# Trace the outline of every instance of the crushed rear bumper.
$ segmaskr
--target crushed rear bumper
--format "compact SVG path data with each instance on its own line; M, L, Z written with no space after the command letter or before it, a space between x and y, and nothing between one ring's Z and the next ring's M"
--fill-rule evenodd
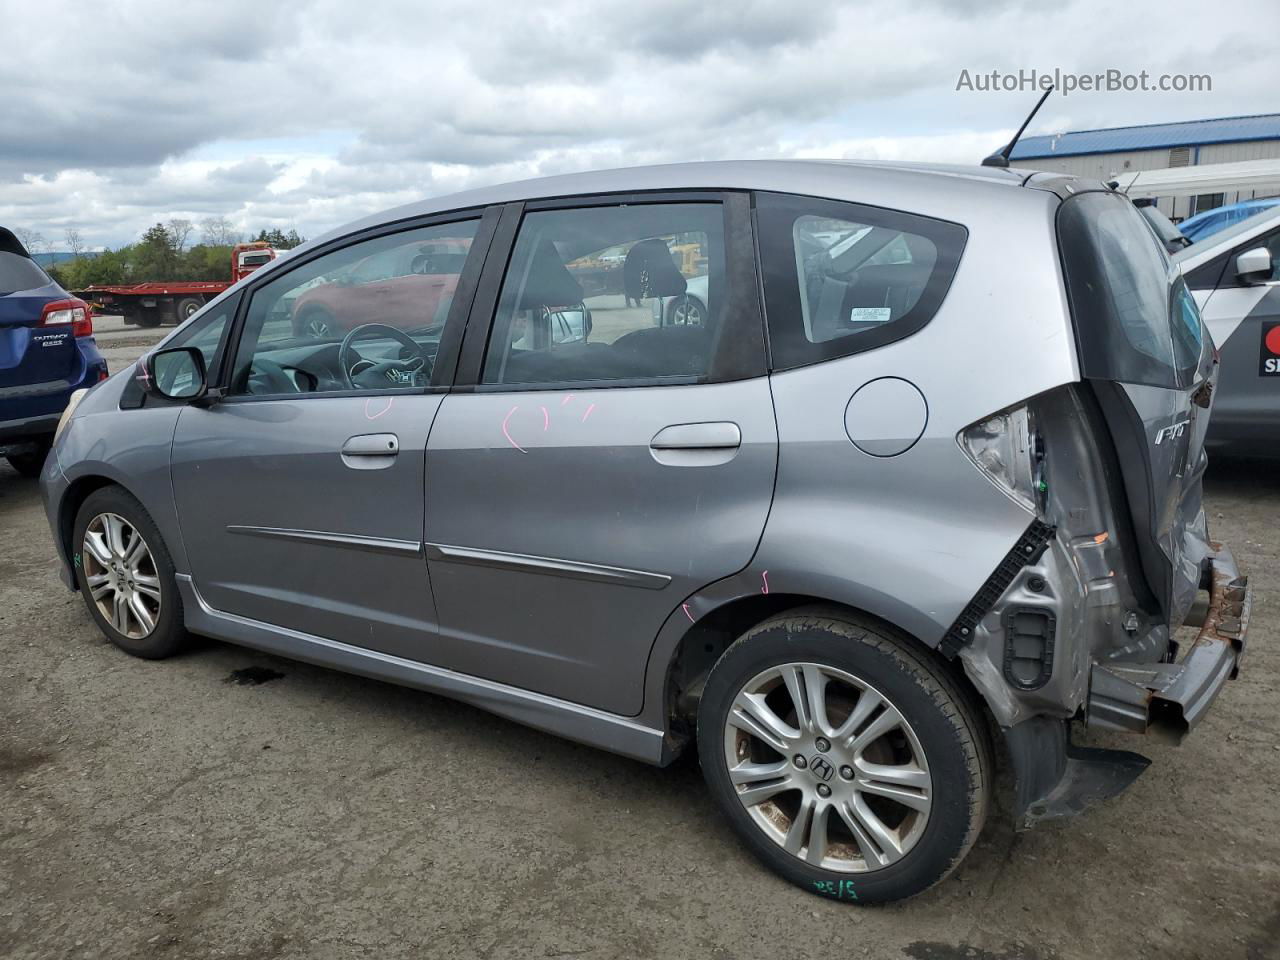
M1215 543L1208 567L1209 602L1202 626L1187 654L1174 663L1134 663L1114 661L1093 665L1087 707L1087 726L1136 733L1157 733L1178 741L1203 718L1227 681L1235 677L1244 654L1253 596L1246 576L1242 576L1228 548Z
M1228 680L1236 677L1244 654L1253 592L1228 549L1214 542L1207 573L1210 600L1199 633L1186 654L1172 663L1103 662L1092 666L1086 718L1087 727L1166 736L1177 742L1202 720ZM1004 730L1016 778L1015 824L1025 829L1041 821L1077 815L1124 790L1146 769L1150 760L1134 752L1078 746L1071 742L1069 721L1036 716Z

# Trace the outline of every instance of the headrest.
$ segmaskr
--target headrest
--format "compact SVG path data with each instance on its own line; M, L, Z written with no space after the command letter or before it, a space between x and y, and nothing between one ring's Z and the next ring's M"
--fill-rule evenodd
M583 299L583 289L565 266L551 241L544 238L535 250L521 295L516 310L539 310L545 307L563 307L580 303Z
M633 299L678 296L686 292L686 280L677 269L665 241L658 238L651 238L636 243L628 253L624 262L624 284L626 296Z
M910 233L903 233L902 235L912 257L912 262L916 264L926 264L930 266L937 260L937 249L934 243L925 237Z

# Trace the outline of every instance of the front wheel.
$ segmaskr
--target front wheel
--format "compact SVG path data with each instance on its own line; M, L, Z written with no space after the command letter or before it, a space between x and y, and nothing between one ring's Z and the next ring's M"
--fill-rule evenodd
M959 864L980 833L987 808L991 774L990 744L973 705L931 654L888 628L847 614L820 610L785 614L759 625L729 648L709 675L698 712L698 746L704 775L725 816L753 853L779 874L812 893L849 902L878 903L914 896L943 879Z
M129 654L148 659L159 659L176 653L186 642L181 599L177 589L174 566L159 531L141 504L121 487L108 486L91 493L78 510L73 533L73 564L79 589L93 619L109 640Z
M704 304L695 297L686 295L679 297L673 298L667 309L667 325L706 326L707 310Z
M203 306L203 302L200 298L191 297L180 299L175 306L175 312L178 323L184 322L196 313Z
M326 310L318 308L312 308L307 310L294 320L293 325L294 336L318 339L327 339L336 335L337 328L334 316Z

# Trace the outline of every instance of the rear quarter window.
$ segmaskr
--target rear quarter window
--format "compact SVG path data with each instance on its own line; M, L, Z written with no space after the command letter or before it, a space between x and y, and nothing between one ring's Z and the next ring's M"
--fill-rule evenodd
M786 369L860 352L907 337L927 324L939 308L954 277L968 233L962 225L892 210L812 197L761 193L756 198L759 243L774 369Z
M1058 215L1058 236L1066 286L1079 347L1082 371L1086 377L1175 388L1190 384L1202 350L1203 330L1199 313L1179 274L1140 214L1128 199L1118 194L1097 192L1076 195L1063 202Z
M43 287L52 281L40 266L28 257L17 253L0 250L0 296L20 291Z

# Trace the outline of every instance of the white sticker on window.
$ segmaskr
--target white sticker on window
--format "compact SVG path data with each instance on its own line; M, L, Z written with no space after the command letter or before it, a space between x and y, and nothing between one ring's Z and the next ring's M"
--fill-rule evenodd
M888 322L891 318L891 307L856 307L851 309L850 316L850 322L864 322L879 323Z

